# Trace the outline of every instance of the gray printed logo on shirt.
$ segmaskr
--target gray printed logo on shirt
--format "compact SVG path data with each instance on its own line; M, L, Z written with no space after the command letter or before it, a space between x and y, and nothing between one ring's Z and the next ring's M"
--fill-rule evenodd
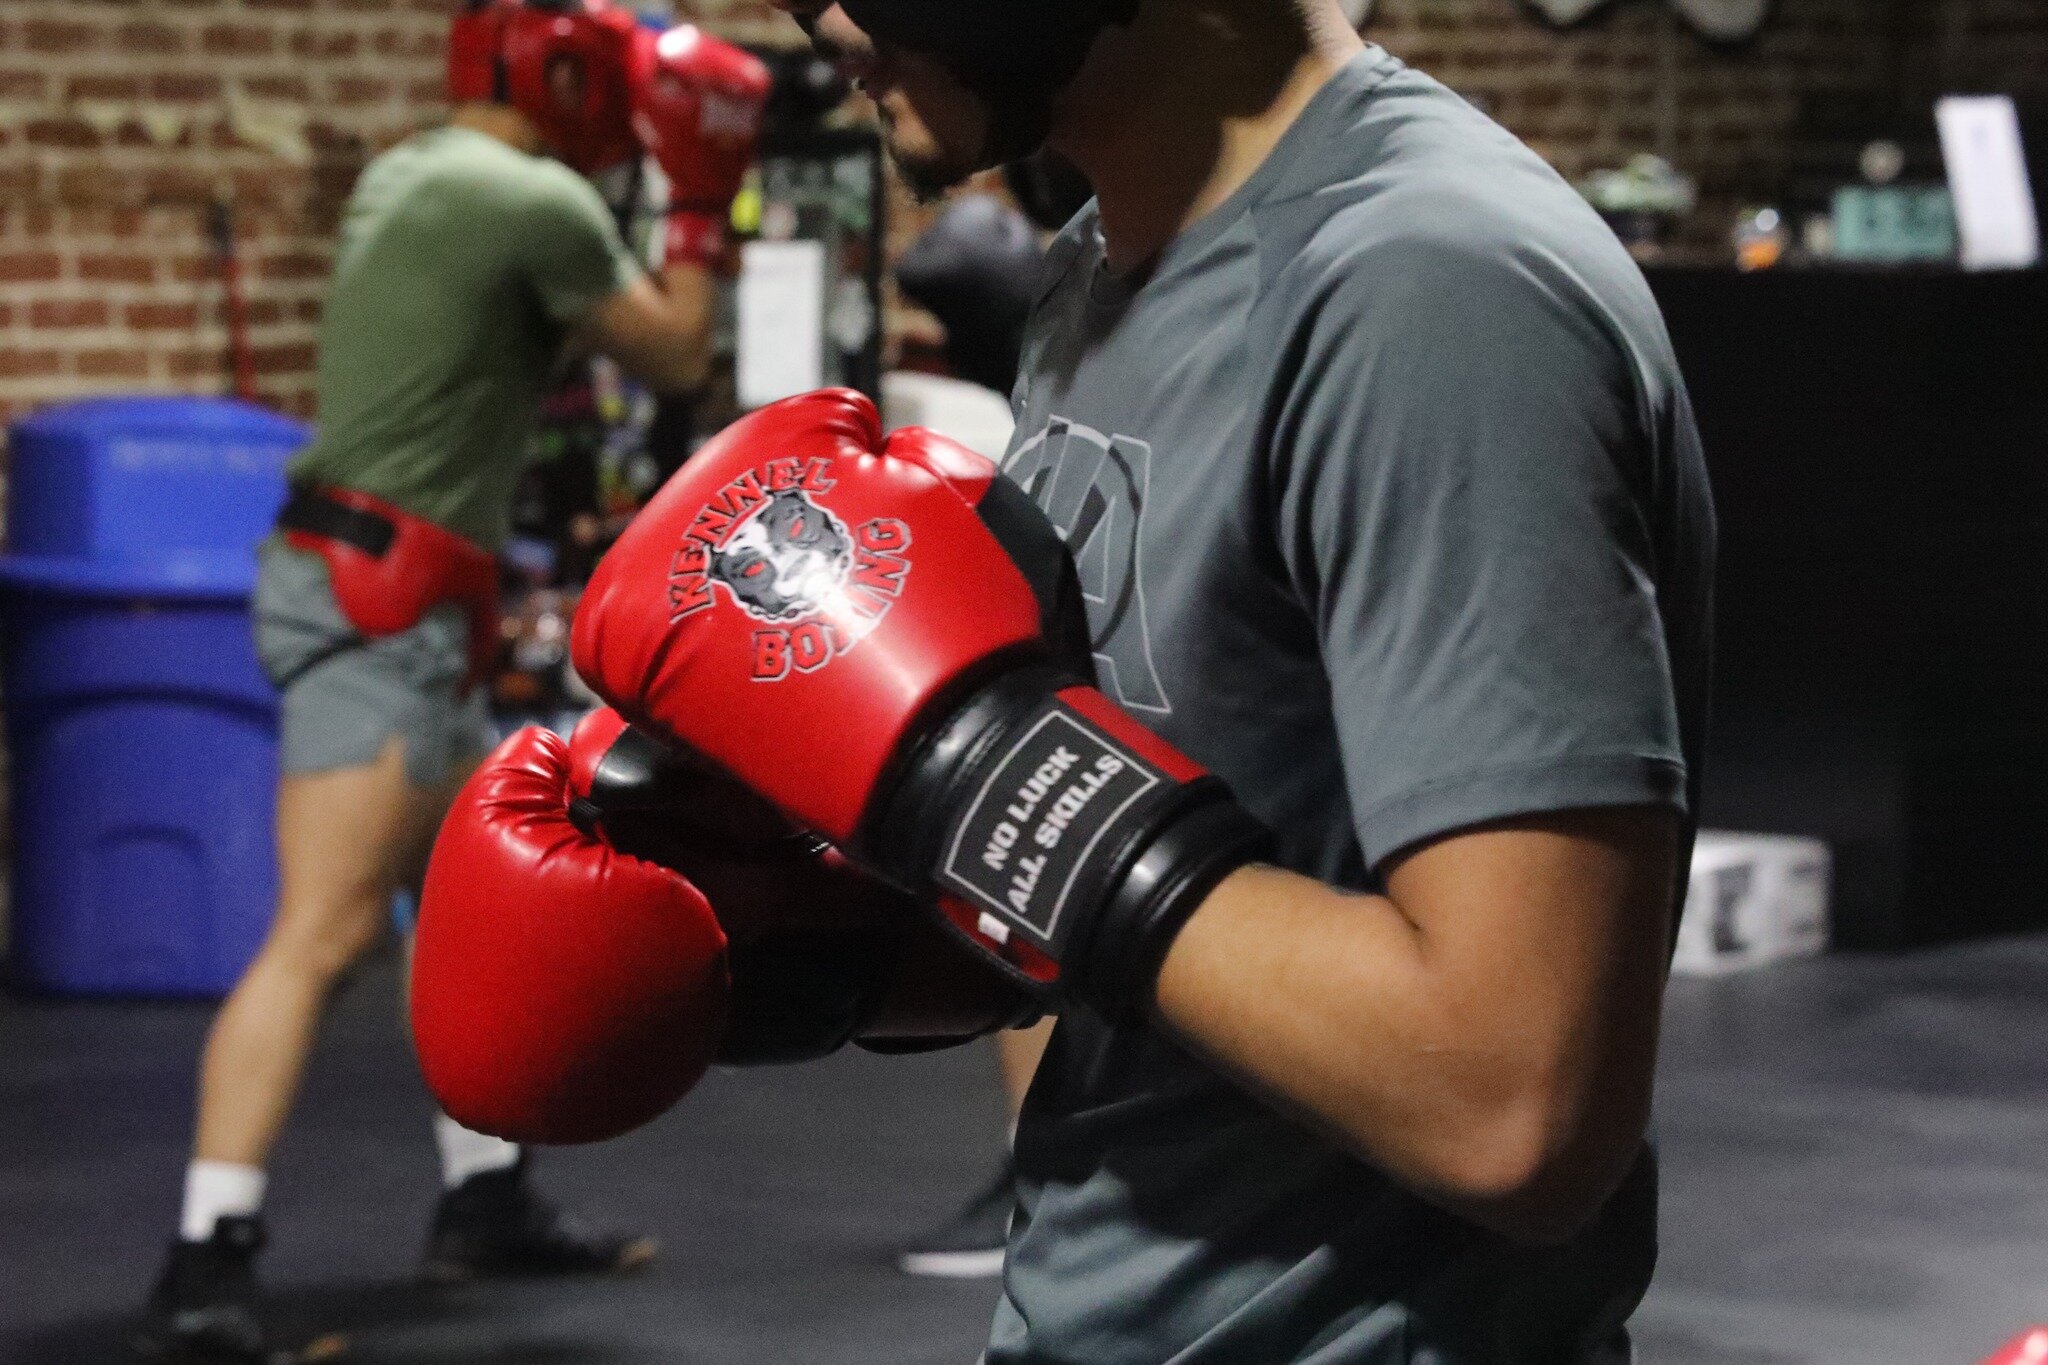
M1055 415L1041 432L1018 445L1004 462L1003 471L1027 492L1060 532L1074 557L1090 617L1093 652L1104 690L1127 709L1169 715L1173 707L1157 673L1147 619L1142 566L1138 555L1152 458L1151 445L1135 438L1104 434Z

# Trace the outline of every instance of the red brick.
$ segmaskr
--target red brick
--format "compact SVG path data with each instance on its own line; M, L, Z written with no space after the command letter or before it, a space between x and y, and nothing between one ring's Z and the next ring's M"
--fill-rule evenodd
M87 378L140 380L147 377L149 368L149 354L142 349L131 347L97 348L80 351L74 356L74 365L77 375Z
M277 253L264 256L259 263L259 273L265 281L324 280L331 272L331 260L326 254L303 250Z
M0 70L0 99L28 101L45 99L49 82L45 73L31 70L10 68Z
M445 49L445 36L437 32L394 27L379 30L372 39L373 49L378 55L389 58L434 60Z
M246 94L255 99L302 103L311 100L310 85L302 75L269 75L245 78L242 82L242 88Z
M131 238L143 235L150 224L151 215L139 210L129 209L101 213L94 218L93 229L104 235L119 238Z
M166 57L184 52L188 44L186 31L175 26L152 20L137 20L122 24L115 34L117 44L122 51L142 56Z
M216 377L225 374L228 361L225 345L202 347L182 347L163 353L160 357L164 372L172 381L185 382L202 377Z
M145 84L139 76L127 74L88 73L69 77L65 87L65 99L70 100L138 100L145 94Z
M271 54L276 48L276 35L272 28L264 25L245 23L218 23L206 26L201 35L201 48L209 54L223 56L258 56Z
M104 139L94 127L76 118L30 119L25 125L26 139L29 145L37 148L79 151L92 150L102 146Z
M36 349L10 346L0 346L0 379L22 379L52 377L62 372L62 354L58 350L43 348Z
M77 262L77 274L81 280L97 283L153 284L157 277L157 265L149 256L125 253L93 253L80 255Z
M0 284L53 282L61 277L62 259L54 252L43 250L0 253Z
M199 205L211 203L219 178L217 170L190 158L155 166L127 180L122 188L129 192L118 202Z
M165 71L153 75L150 84L150 96L153 100L176 102L203 102L217 100L222 94L222 83L219 77L182 71Z
M219 265L213 254L209 253L186 253L168 259L165 264L173 279L180 283L189 284L210 282L219 276Z
M111 309L105 301L98 299L81 300L46 300L32 303L29 309L29 325L35 329L62 330L103 328L111 322Z
M98 45L104 35L104 29L93 23L34 16L20 26L21 45L27 51L52 55L64 55L89 50Z
M289 40L290 51L296 56L309 59L330 60L352 56L360 49L362 40L359 34L345 31L325 31L310 29L301 29L293 33Z
M354 76L337 76L329 82L329 98L331 103L344 107L380 103L391 99L396 89L394 83L385 79Z
M197 326L199 321L198 305L189 302L177 303L154 302L129 305L124 311L124 325L133 330L188 330Z
M271 375L308 373L313 370L316 360L316 348L310 341L251 347L251 358L258 374Z

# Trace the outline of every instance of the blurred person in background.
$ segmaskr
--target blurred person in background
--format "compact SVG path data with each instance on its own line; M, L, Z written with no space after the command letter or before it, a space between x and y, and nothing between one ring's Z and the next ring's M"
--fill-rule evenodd
M178 1227L151 1297L139 1350L163 1360L241 1365L276 1359L256 1310L255 1258L264 1243L265 1172L331 994L389 927L394 893L416 883L449 800L494 741L482 684L499 648L497 556L545 387L566 350L595 349L658 391L688 392L705 380L729 206L751 157L767 74L751 57L688 26L656 34L599 1L474 0L456 19L449 46L450 121L404 141L367 166L347 207L319 341L317 437L292 467L293 493L261 555L255 607L258 655L282 694L278 910L265 943L215 1019L201 1065L196 1133ZM522 1149L438 1117L435 1129L445 1184L426 1243L425 1274L440 1281L499 1275L629 1271L655 1254L651 1238L583 1231L531 1188ZM589 177L646 154L657 160L671 188L656 273L643 268Z

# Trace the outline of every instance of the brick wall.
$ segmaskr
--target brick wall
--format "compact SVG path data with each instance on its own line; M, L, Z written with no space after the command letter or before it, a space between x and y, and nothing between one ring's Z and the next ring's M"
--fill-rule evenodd
M53 399L112 390L222 391L229 371L218 268L205 226L211 202L232 201L245 262L254 355L262 398L294 413L308 410L313 336L338 211L356 171L377 150L439 115L440 47L451 0L0 0L0 420ZM1623 0L1583 27L1560 34L1537 24L1517 0L1381 0L1370 34L1478 100L1572 176L1640 150L1660 150L1701 180L1708 201L1695 240L1714 242L1736 205L1814 189L1851 173L1856 148L1875 130L1924 129L1926 100L1943 87L2041 90L2048 77L2048 0L1781 0L1761 39L1731 52L1704 45L1652 0ZM762 0L699 0L682 8L741 41L788 33Z
M1662 153L1701 184L1702 210L1688 230L1693 245L1720 247L1736 210L1744 204L1821 200L1835 184L1853 177L1860 148L1875 135L1895 136L1909 144L1915 174L1939 176L1930 110L1934 96L1946 90L2002 91L2035 99L2048 97L2048 4L2040 0L1780 0L1758 38L1737 48L1718 48L1697 38L1662 0L1624 0L1580 27L1560 32L1533 23L1520 0L1382 0L1367 34L1475 99L1573 178L1643 150Z
M365 158L436 113L444 0L5 0L0 18L0 419L40 402L109 389L221 392L228 372L220 268L207 228L210 205L231 203L242 252L252 355L263 399L293 412L308 410L312 339L339 206Z

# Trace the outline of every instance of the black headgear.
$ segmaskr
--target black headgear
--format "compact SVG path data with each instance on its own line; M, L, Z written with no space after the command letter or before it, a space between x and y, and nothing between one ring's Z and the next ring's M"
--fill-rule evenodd
M1010 160L1034 151L1048 130L1043 125L1052 98L1072 80L1099 34L1106 26L1129 24L1141 0L840 0L848 16L874 38L939 57L964 83L989 103L996 117L990 160Z

